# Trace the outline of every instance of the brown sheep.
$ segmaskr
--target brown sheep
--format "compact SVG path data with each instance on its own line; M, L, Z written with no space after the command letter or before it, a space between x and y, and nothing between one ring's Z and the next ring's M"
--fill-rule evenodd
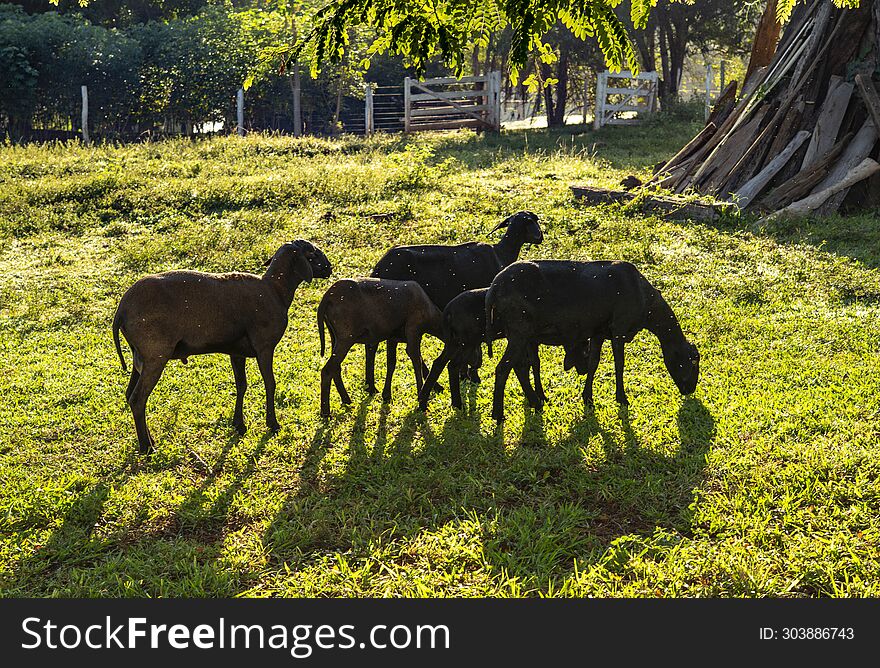
M344 386L341 374L341 365L353 345L375 346L387 340L387 366L384 390L381 395L385 401L391 401L391 382L397 359L397 343L404 342L415 371L417 390L421 390L423 379L423 363L421 355L421 337L426 333L440 337L442 332L442 313L416 281L401 281L386 279L359 278L338 280L327 290L318 308L318 320L322 357L325 351L325 322L330 331L332 349L330 357L321 372L321 416L330 416L330 385L332 379L344 404L350 404L351 400Z
M120 330L132 349L133 365L126 395L134 417L140 452L149 453L155 445L146 424L145 411L148 398L169 360L178 359L185 363L189 355L219 353L230 356L237 393L232 425L242 434L245 430L242 408L246 386L245 361L247 357L256 357L266 390L266 425L273 430L279 429L274 405L275 383L273 368L274 351L288 325L288 312L296 289L303 281L310 282L313 277L326 278L331 275L331 265L322 251L307 241L298 240L283 244L267 263L268 267L263 276L245 273L212 274L193 271L171 271L144 277L129 288L120 301L113 322L114 341L123 369L127 371L119 340Z

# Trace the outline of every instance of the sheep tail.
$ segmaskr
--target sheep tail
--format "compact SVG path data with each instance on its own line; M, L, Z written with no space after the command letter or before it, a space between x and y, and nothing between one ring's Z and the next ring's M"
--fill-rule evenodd
M493 342L495 310L495 290L491 286L486 296L486 302L485 306L486 312L486 326L485 337L487 348L488 357L493 359Z
M115 347L124 372L128 371L126 363L122 352L119 335L119 331L121 326L121 318L119 313L117 310L113 323L113 335Z
M322 300L317 310L317 316L319 333L320 343L320 354L322 358L325 353L325 332L326 310L326 302ZM333 335L332 328L330 333L332 342Z

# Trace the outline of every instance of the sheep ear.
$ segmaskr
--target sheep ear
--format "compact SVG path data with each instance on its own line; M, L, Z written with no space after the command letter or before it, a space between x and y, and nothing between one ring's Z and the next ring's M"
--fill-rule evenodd
M509 216L496 225L488 234L491 234L495 232L500 229L508 227L510 223L514 216Z
M314 275L311 265L303 252L298 250L295 255L293 271L301 279L306 282L311 282Z

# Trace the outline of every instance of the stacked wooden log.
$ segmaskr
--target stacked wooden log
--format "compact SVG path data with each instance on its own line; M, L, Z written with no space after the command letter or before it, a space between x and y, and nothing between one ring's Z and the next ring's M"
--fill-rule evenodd
M677 193L694 192L711 195L745 209L779 215L829 214L839 210L880 206L880 164L877 160L880 101L873 79L880 70L880 0L862 0L858 9L839 9L829 0L809 0L799 5L783 33L774 56L767 66L754 69L737 100L735 83L722 94L705 128L657 171L647 187L659 186Z

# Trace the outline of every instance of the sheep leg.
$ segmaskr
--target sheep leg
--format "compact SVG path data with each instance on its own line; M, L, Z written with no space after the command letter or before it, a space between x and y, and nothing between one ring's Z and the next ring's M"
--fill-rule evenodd
M378 348L378 344L365 344L365 380L367 392L372 395L378 392L375 382L375 360Z
M341 374L341 366L351 347L351 343L347 342L342 343L337 340L330 357L321 370L321 386L320 409L322 417L330 417L330 404L329 400L331 381L335 384L343 404L350 404L351 400L343 384Z
M480 384L479 369L482 365L482 349L480 345L476 345L473 349L467 375L468 379L473 383Z
M333 381L340 396L342 404L351 404L352 401L345 387L341 372L341 363L333 376Z
M446 345L440 355L434 362L430 370L425 379L422 389L419 394L419 410L425 411L434 385L442 372L449 362L452 355L449 351L451 346Z
M273 370L273 365L274 349L257 355L257 362L264 382L266 397L266 425L272 431L278 431L280 426L276 418L275 405L275 397L276 383Z
M246 427L243 417L243 404L245 393L247 388L246 369L246 361L245 357L236 355L230 355L230 359L234 375L236 391L236 399L232 425L241 436L246 432Z
M392 379L397 361L397 341L388 340L386 343L386 376L382 396L383 401L388 402L392 400Z
M140 376L140 373L133 367L131 371L130 379L127 388L125 392L126 400L128 402L137 383Z
M513 359L511 353L511 347L509 342L504 353L496 366L493 402L492 418L499 422L503 421L504 417L504 395L508 378L513 367Z
M411 339L407 342L406 351L412 362L413 366L417 389L417 393L421 392L423 385L423 379L428 373L427 367L422 358L421 353L421 336L417 338Z
M514 371L519 381L524 394L529 402L530 406L537 412L541 412L543 405L543 401L533 388L530 381L529 372L532 366L530 361L527 358L526 361L514 365Z
M615 367L616 393L616 401L623 405L628 405L628 399L625 392L623 379L624 363L624 350L625 342L623 338L617 337L612 339L612 349Z
M461 396L461 387L460 383L463 371L466 369L466 364L462 364L462 351L458 350L453 356L449 364L448 370L450 389L450 395L452 406L457 409L462 409L463 406Z
M535 391L542 403L547 403L547 398L542 383L540 373L540 362L538 349L536 345L531 366L534 378Z
M138 440L140 454L148 454L154 448L154 442L146 424L145 411L148 398L155 387L167 363L168 357L160 357L143 363L140 375L128 401L133 414Z
M599 364L601 356L601 350L605 340L601 338L592 338L589 342L589 351L586 380L583 392L583 400L587 408L592 408L594 404L593 399L593 385L595 374Z

